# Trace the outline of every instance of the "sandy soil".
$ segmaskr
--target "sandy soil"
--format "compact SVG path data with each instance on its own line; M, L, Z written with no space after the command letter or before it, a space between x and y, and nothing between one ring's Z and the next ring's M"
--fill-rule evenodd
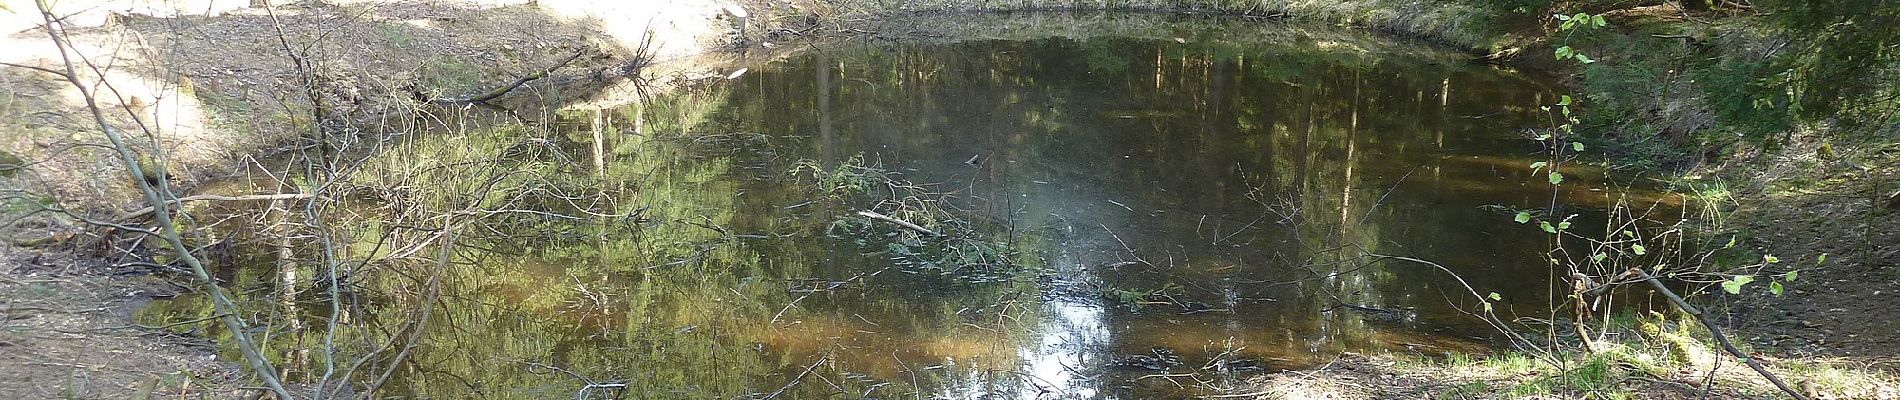
M233 385L235 368L217 360L211 343L202 338L178 336L159 329L132 325L132 312L150 298L178 293L181 289L151 280L111 276L111 268L93 261L21 251L10 247L0 247L0 300L0 347L0 392L13 399L124 398L176 398L187 393L206 398L227 398L238 391Z

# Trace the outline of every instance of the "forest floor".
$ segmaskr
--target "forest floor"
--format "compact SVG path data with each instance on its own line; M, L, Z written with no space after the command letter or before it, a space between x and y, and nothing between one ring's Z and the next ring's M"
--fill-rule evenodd
M1857 154L1823 159L1810 149L1797 149L1767 163L1775 166L1744 180L1756 186L1739 188L1728 225L1762 256L1772 255L1800 275L1780 297L1760 290L1730 297L1732 323L1745 341L1793 357L1817 357L1843 360L1893 372L1900 372L1900 332L1892 317L1900 314L1900 302L1885 300L1900 294L1900 204L1895 196L1900 190L1900 143L1865 150Z
M1731 324L1741 339L1784 360L1825 366L1785 371L1808 380L1836 383L1816 392L1824 398L1899 398L1900 334L1888 317L1900 314L1900 303L1877 300L1900 291L1900 230L1900 210L1884 209L1883 197L1896 189L1867 183L1900 181L1900 149L1866 152L1856 161L1782 159L1776 168L1749 178L1757 187L1736 188L1731 225L1748 233L1746 242L1762 253L1812 263L1823 253L1829 261L1802 270L1802 281L1779 298L1759 291L1733 299ZM74 250L73 227L48 216L13 226L0 243L0 392L23 398L237 397L241 372L232 364L219 361L206 336L177 336L134 323L133 311L149 300L186 290L89 255L101 249ZM340 84L324 96L354 104L365 121L396 105L372 93L452 96L478 92L515 76L548 67L575 53L583 56L554 74L575 81L601 78L643 49L588 25L565 22L523 6L479 7L405 5L400 7L285 9L282 24L293 37L338 37L310 53L336 62L323 71ZM120 98L128 109L146 109L134 103L168 104L197 114L167 122L177 132L207 136L165 144L179 156L172 172L184 186L215 180L280 148L295 135L294 72L280 46L268 40L232 41L232 37L274 38L276 25L253 10L214 17L131 18L79 32L94 49L131 49L128 82L157 82ZM1603 387L1576 389L1551 382L1563 375L1521 360L1432 361L1404 356L1347 354L1321 368L1263 375L1254 388L1225 398L1567 398L1589 393L1620 393L1640 398L1699 398L1703 373L1630 367L1591 382ZM84 204L66 204L75 211L124 212L132 193L107 158L90 148L94 131L57 81L33 71L0 67L0 81L10 88L0 103L0 130L19 133L0 138L0 164L9 156L36 161L35 173L0 172L5 184ZM662 69L673 83L718 76L739 57L727 51L729 22L715 9L680 10L671 33L661 35ZM1722 398L1774 397L1731 359L1718 378L1747 388L1719 385L1713 394ZM29 30L0 36L3 47L46 46L42 32ZM52 67L46 51L0 61ZM601 91L590 96L625 96Z
M205 336L183 336L134 323L133 313L149 300L179 293L184 290L149 277L117 276L97 259L0 246L0 311L0 391L10 398L29 399L141 398L178 398L182 394L221 394L214 398L236 398L237 370L216 358L216 347Z
M663 23L630 39L596 27L599 20L564 18L529 5L459 5L453 2L409 2L396 6L378 3L338 6L311 3L276 8L274 17L260 9L237 9L214 15L153 16L93 10L75 16L71 40L95 63L109 65L105 80L119 92L102 100L112 122L121 127L146 126L163 133L170 176L180 195L260 163L293 145L309 115L295 69L278 38L278 28L311 59L320 61L315 72L326 79L322 96L359 125L374 126L385 116L413 112L413 97L451 98L481 92L542 69L553 69L550 77L510 93L511 105L532 108L546 87L588 87L589 91L568 90L566 102L612 102L633 92L612 92L631 70L630 62L657 62L646 75L677 83L724 73L711 69L736 62L726 49L732 26L709 1L696 7L661 9L636 7L620 17ZM180 336L168 328L139 325L133 313L149 301L188 291L151 271L109 256L125 252L96 228L81 226L71 215L105 219L139 208L138 196L70 86L52 73L0 66L0 149L0 210L8 228L0 232L0 397L12 399L247 398L260 392L245 389L239 365L219 358L209 332ZM44 31L13 17L0 23L0 62L60 70L59 57ZM0 2L0 13L31 9L30 3Z

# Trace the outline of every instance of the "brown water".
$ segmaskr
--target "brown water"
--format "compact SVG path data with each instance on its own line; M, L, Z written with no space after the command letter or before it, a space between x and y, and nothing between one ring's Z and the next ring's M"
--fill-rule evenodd
M1352 33L1218 25L1139 35L828 46L751 68L740 77L606 113L567 113L551 130L515 129L414 140L371 163L389 171L486 150L512 155L509 170L541 174L508 197L539 213L503 213L458 235L451 265L392 260L363 265L338 323L340 348L366 348L404 333L428 271L441 271L441 294L417 348L394 374L385 396L531 398L620 395L629 398L1098 398L1186 397L1214 393L1263 372L1320 365L1345 352L1484 352L1498 344L1492 328L1468 314L1481 306L1456 280L1432 266L1367 258L1372 253L1429 259L1451 269L1480 293L1498 293L1503 314L1543 315L1550 272L1540 260L1548 237L1511 219L1511 210L1549 203L1552 187L1527 167L1541 156L1523 132L1543 121L1535 106L1551 102L1550 90L1538 81L1408 44ZM275 305L281 290L275 255L254 226L230 234L241 248L223 264L225 278L253 304L292 314L264 318L274 336L265 343L299 382L316 381L323 362L298 350L319 349L331 313L322 291L305 288L293 306ZM928 192L911 201L941 210L961 238L1006 252L1012 262L972 266L969 258L939 260L941 241L853 214L866 208L895 215L904 210L875 204L892 192L828 196L798 165L875 167ZM379 224L371 210L337 223L346 258L371 259L392 253L374 242L403 228ZM152 323L209 316L208 304L189 295L145 310ZM1560 198L1590 219L1603 199L1580 172ZM506 153L520 143L544 144L539 154ZM550 193L591 193L583 201Z

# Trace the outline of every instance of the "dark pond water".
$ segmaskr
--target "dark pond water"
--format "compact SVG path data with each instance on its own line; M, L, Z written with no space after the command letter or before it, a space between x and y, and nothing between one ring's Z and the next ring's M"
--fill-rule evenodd
M321 376L323 327L335 316L339 347L359 352L414 335L417 344L382 395L441 398L549 398L614 394L632 398L1156 398L1219 393L1263 372L1321 365L1345 352L1482 353L1496 344L1492 328L1470 315L1481 304L1445 271L1414 263L1376 260L1371 253L1437 261L1482 293L1499 293L1504 316L1543 314L1549 278L1541 258L1549 237L1512 221L1510 209L1549 203L1552 187L1527 169L1539 150L1523 133L1544 120L1535 107L1553 100L1539 81L1411 44L1344 32L1218 27L1140 34L833 45L751 67L737 78L602 113L566 113L552 129L502 129L413 140L370 160L365 171L408 171L492 151L510 165L437 174L443 194L470 192L458 179L501 171L536 176L482 200L529 212L494 213L458 234L447 264L437 265L436 246L410 251L378 241L429 235L382 220L384 201L365 195L335 225L344 259L399 258L352 265L352 295L336 315L317 288L287 296L263 225L230 229L241 250L226 258L223 277L252 304L275 311L266 345L302 383ZM972 246L961 247L855 213L867 209L907 219L931 218ZM828 192L808 166L825 171L885 171L869 190ZM210 315L206 303L188 296L146 309L148 322L180 321ZM1581 189L1557 194L1565 203L1599 207L1603 195ZM427 328L412 334L418 304L430 304ZM300 241L295 254L317 251Z

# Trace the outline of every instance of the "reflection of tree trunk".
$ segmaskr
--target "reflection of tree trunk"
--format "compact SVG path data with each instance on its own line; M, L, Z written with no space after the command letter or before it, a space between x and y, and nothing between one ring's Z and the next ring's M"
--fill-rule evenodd
M309 346L302 342L305 329L296 300L299 278L298 269L291 243L290 214L283 200L273 200L267 210L268 220L273 222L270 231L278 238L273 246L275 250L276 266L279 276L279 304L282 309L282 314L287 322L288 335L296 342L288 356L289 362L283 366L281 379L289 379L290 370L308 370L308 363ZM278 191L283 192L286 188L281 186Z
M1239 123L1233 108L1226 105L1230 98L1225 94L1231 85L1229 81L1233 73L1234 63L1230 61L1216 61L1208 69L1207 101L1203 103L1210 112L1203 112L1206 117L1203 130L1207 135L1201 144L1209 156L1223 160L1230 159L1227 155L1236 153L1242 148L1232 133L1238 129ZM1225 179L1221 179L1225 165L1214 165L1214 163L1202 163L1201 171L1222 187L1227 187L1228 183ZM1211 204L1227 204L1227 196L1236 191L1230 190L1217 190Z
M1339 183L1341 203L1338 209L1338 225L1333 231L1332 245L1345 246L1347 241L1355 241L1355 234L1351 220L1356 154L1357 130L1361 97L1359 73L1354 72L1354 89L1349 105L1349 121L1345 146L1345 154L1342 161L1344 173ZM1363 274L1341 271L1351 257L1341 252L1335 265L1333 275L1340 276L1340 279L1330 281L1334 291L1346 301L1363 304L1370 291L1364 288ZM1338 327L1338 332L1343 333L1348 326Z
M1294 178L1287 196L1298 201L1300 220L1295 222L1298 227L1293 233L1304 238L1312 228L1309 223L1315 220L1304 216L1316 202L1307 201L1310 165L1313 159L1311 148L1311 138L1316 130L1317 122L1314 107L1314 93L1323 89L1323 81L1317 81L1312 84L1299 89L1301 101L1304 105L1302 121L1303 129L1298 139L1296 155L1298 159L1295 167ZM1311 296L1315 320L1315 332L1309 335L1314 345L1326 342L1332 329L1331 319L1323 316L1326 306L1319 296ZM1322 273L1321 279L1315 280L1316 291L1315 295L1329 291L1336 273Z
M1314 108L1313 92L1323 90L1323 83L1316 83L1310 88L1301 89L1303 102L1305 106L1303 119L1304 129L1299 139L1298 148L1299 161L1296 167L1293 195L1301 196L1302 204L1308 203L1304 201L1308 189L1309 166L1313 157L1311 149L1311 138L1315 131L1317 123Z
M1361 100L1361 90L1362 82L1357 71L1354 75L1354 91L1351 105L1350 118L1344 163L1345 172L1341 188L1342 204L1340 208L1340 224L1339 229L1343 238L1349 237L1350 232L1346 232L1351 228L1350 217L1356 160L1356 150L1357 130Z
M1163 87L1164 77L1163 71L1164 61L1163 49L1157 48L1156 52L1154 72L1154 83L1156 95L1160 93Z
M835 140L830 97L832 89L830 68L831 64L828 58L822 54L816 55L815 68L820 138L819 143L821 156L819 160L823 163L829 163L837 160L835 153Z
M607 122L607 114L602 110L595 110L591 130L593 142L592 145L593 155L593 159L597 176L605 179L605 158L604 133Z
M1441 92L1439 96L1440 102L1438 112L1438 125L1435 130L1435 143L1438 149L1442 151L1444 149L1445 131L1446 127L1449 123L1449 111L1448 104L1449 100L1450 80L1451 79L1448 75L1442 82L1441 87ZM1434 164L1433 172L1435 177L1442 177L1442 167L1444 162L1441 157Z
M1443 149L1444 145L1444 124L1447 122L1449 110L1448 106L1450 85L1450 77L1446 77L1442 82L1440 98L1439 113L1440 127L1436 129L1435 142L1438 148Z

